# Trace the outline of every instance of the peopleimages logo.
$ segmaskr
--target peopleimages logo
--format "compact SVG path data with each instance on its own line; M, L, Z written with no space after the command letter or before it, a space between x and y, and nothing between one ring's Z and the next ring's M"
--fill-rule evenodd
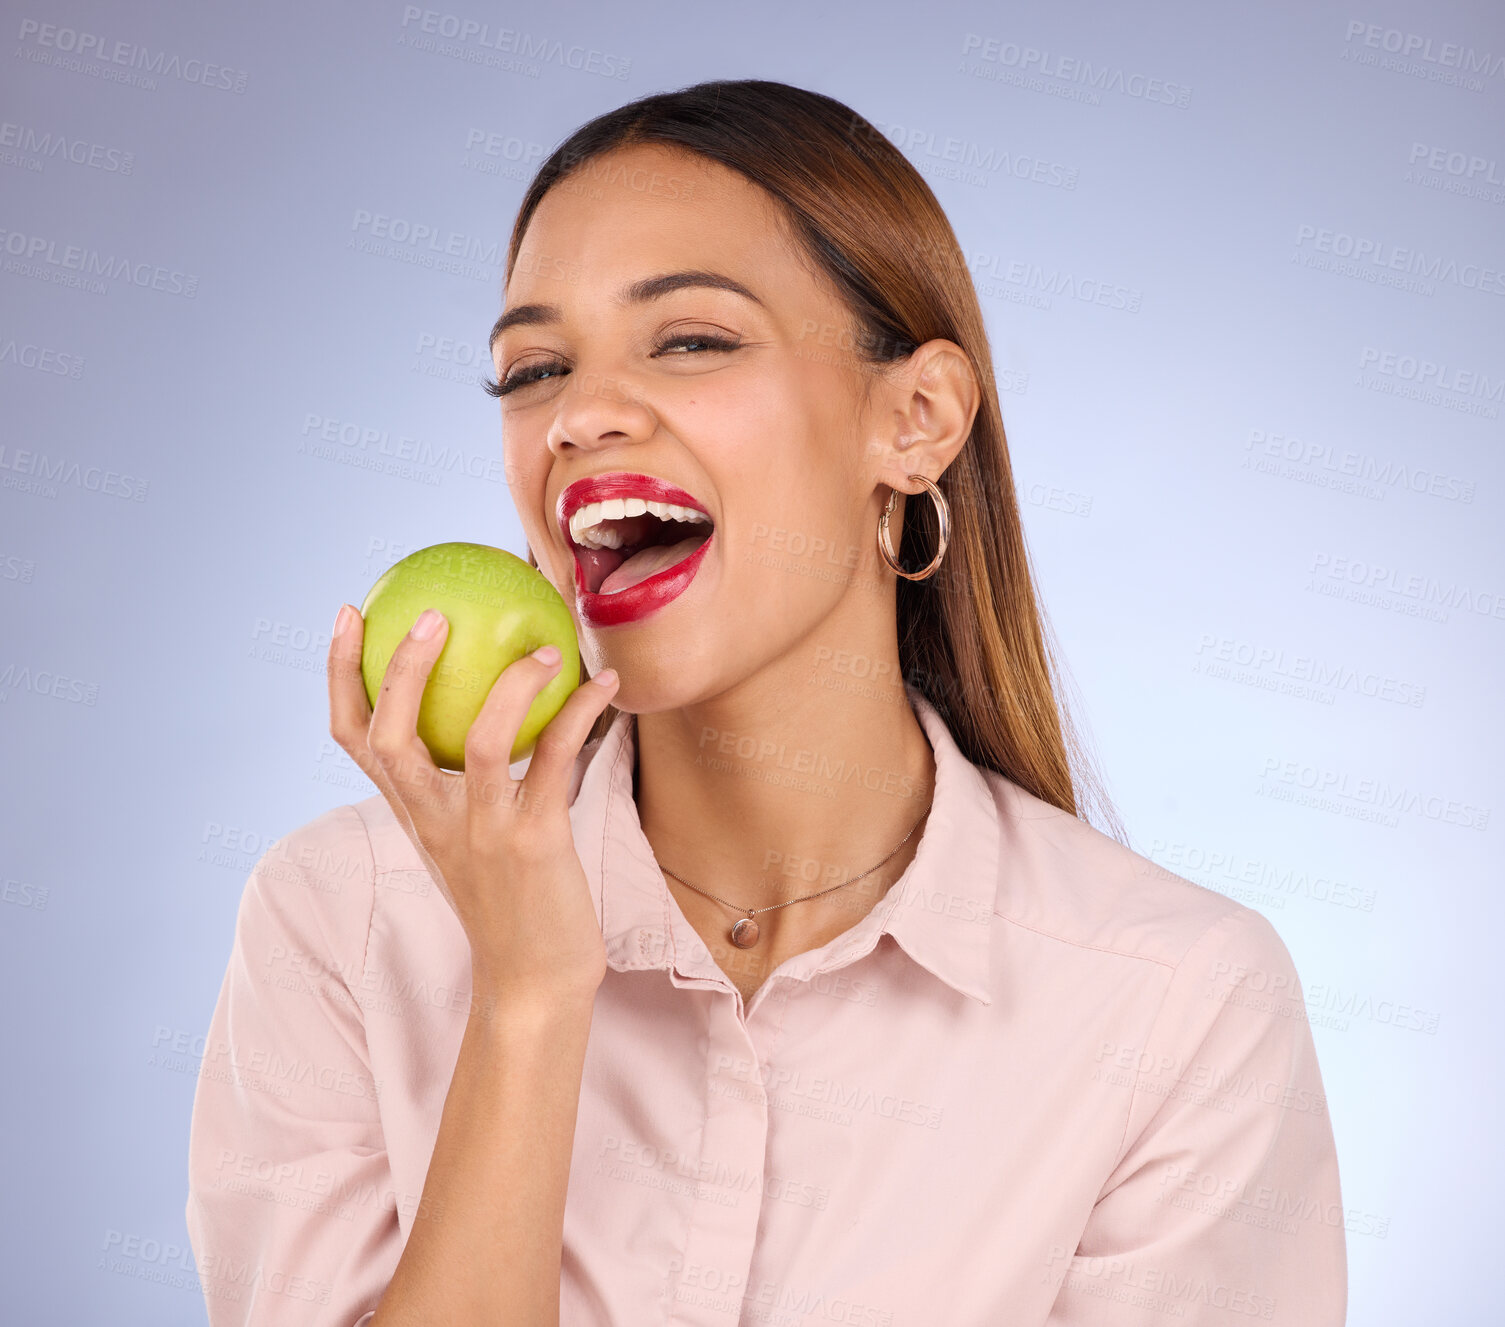
M537 62L520 72L529 72L546 63L620 81L628 79L632 61L617 54L541 36L450 13L410 5L403 8L398 43L414 49L490 67L519 70L519 61Z
M1361 348L1358 364L1361 371L1359 385L1370 385L1364 381L1366 375L1392 381L1397 385L1389 390L1393 395L1408 394L1432 404L1442 403L1441 392L1472 399L1484 407L1476 413L1492 408L1489 418L1497 417L1499 407L1505 403L1505 372L1494 375L1417 355L1367 345ZM1459 402L1447 408L1461 409L1463 403Z
M1132 98L1182 108L1188 107L1191 89L1187 86L1108 65L1096 65L1092 61L1039 49L1028 45L969 32L963 36L962 57L1020 75L1053 79L1097 92L1114 92ZM961 72L969 72L964 62Z
M498 483L508 482L504 457L467 452L462 448L442 444L311 411L305 415L297 448L299 454L376 470L437 487L446 473Z
M1266 758L1260 771L1261 782L1308 793L1353 807L1361 806L1392 817L1403 814L1478 831L1488 829L1491 814L1489 808L1403 784L1393 784L1381 778L1357 776L1345 769L1271 756Z
M1253 428L1245 445L1246 459L1288 463L1286 470L1302 481L1328 487L1330 480L1355 480L1364 496L1384 497L1388 491L1401 491L1464 503L1473 503L1477 484L1473 479L1442 473L1428 467L1380 458L1322 441ZM1281 470L1281 466L1255 466L1249 468Z
M358 252L432 270L479 280L492 281L504 260L504 241L467 235L432 224L358 208L353 215L345 247Z
M162 50L153 50L134 42L119 40L27 18L20 21L18 54L36 63L52 64L82 72L99 74L99 69L84 65L84 61L127 67L136 73L177 80L215 90L245 93L248 77L247 72ZM156 85L150 80L134 80L111 70L107 81L138 82L151 89Z
M0 365L9 364L47 374L77 379L81 377L85 362L84 358L77 354L35 344L20 343L14 338L0 340Z
M1473 154L1432 146L1419 142L1412 142L1408 161L1413 166L1421 164L1425 169L1464 179L1471 182L1477 181L1494 185L1505 185L1505 172L1498 161Z
M141 288L189 298L197 297L199 276L118 254L109 254L80 245L61 245L53 238L0 228L0 255L4 256L3 270L62 284L85 286L97 293L109 293L104 281L124 281Z
M1299 224L1293 259L1305 267L1324 268L1386 284L1382 276L1393 274L1422 281L1446 283L1492 295L1505 296L1505 270L1469 261L1459 262L1453 258L1342 231L1305 224Z
M1443 581L1431 576L1407 573L1386 564L1322 552L1314 555L1309 570L1312 578L1307 588L1321 594L1385 606L1384 596L1394 596L1397 603L1414 605L1417 614L1446 622L1448 611L1457 610L1483 617L1505 619L1505 593L1457 580Z
M16 158L13 164L24 164L35 158L38 170L48 161L60 160L110 173L133 174L135 155L130 151L80 138L72 138L63 132L37 130L31 126L6 121L0 123L0 148L13 149ZM7 154L0 154L0 161L6 160Z
M1405 67L1406 62L1414 60L1434 67L1435 72L1456 71L1460 74L1497 78L1505 74L1505 56L1477 50L1472 46L1449 41L1439 41L1429 36L1350 19L1345 34L1345 56L1351 48L1356 53L1365 49L1397 58L1388 67L1398 67L1400 72L1413 72ZM1452 81L1435 77L1433 81ZM1469 83L1480 83L1475 77Z
M1255 674L1267 674L1271 681L1264 689L1275 690L1280 682L1307 684L1321 692L1341 691L1419 709L1425 701L1426 687L1371 669L1359 669L1337 661L1223 634L1202 632L1196 649L1197 670L1213 676L1228 675L1230 670L1213 668L1214 664L1232 665Z
M933 129L906 126L874 120L872 126L924 168L935 163L954 168L965 182L989 183L991 177L1003 176L1069 190L1076 190L1079 172L1077 167L1047 160L1031 154L947 135L937 135Z
M1287 898L1299 898L1372 914L1376 900L1376 891L1327 874L1267 860L1235 850L1209 848L1184 842L1156 838L1151 846L1145 870L1156 867L1167 876L1177 875L1234 897L1239 887L1260 891L1273 906L1283 907Z
M72 486L88 491L125 500L145 501L151 481L134 475L105 469L98 465L24 448L16 449L7 444L0 444L0 486L55 500L61 487Z
M1143 292L1094 275L1087 275L1057 266L1046 267L1025 259L1007 259L1001 255L978 252L964 252L963 256L971 272L979 294L990 297L1002 297L1048 309L1054 296L1137 314L1142 306Z

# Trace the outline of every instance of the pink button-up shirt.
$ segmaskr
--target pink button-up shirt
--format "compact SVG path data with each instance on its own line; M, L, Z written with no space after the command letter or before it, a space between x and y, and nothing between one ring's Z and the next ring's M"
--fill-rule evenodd
M870 911L832 942L784 961L745 1005L666 889L631 796L635 721L626 713L578 761L571 790L573 833L601 919L609 967L596 999L583 1076L563 1232L562 1326L1068 1327L1271 1322L1293 1327L1340 1327L1347 1303L1344 1220L1335 1147L1300 985L1285 945L1263 915L1176 876L964 757L935 708L908 691L937 763L933 808L910 866ZM212 1325L356 1327L368 1321L398 1261L414 1219L471 1002L467 939L382 797L323 813L273 846L250 874L206 1047L193 1110L187 1221Z

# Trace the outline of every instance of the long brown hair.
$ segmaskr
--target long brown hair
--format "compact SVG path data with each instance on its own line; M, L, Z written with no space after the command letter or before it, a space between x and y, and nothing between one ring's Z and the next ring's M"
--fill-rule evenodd
M1121 824L1060 694L1066 683L1056 644L1038 599L1020 516L982 311L961 249L944 211L919 172L871 123L834 98L779 82L749 79L705 82L676 91L647 95L593 119L571 134L540 167L523 198L510 239L506 270L509 282L527 226L546 191L613 149L642 144L664 145L694 153L737 171L781 203L793 234L843 299L853 319L851 348L859 362L875 366L902 358L931 338L948 338L966 351L981 387L981 402L968 441L937 481L951 508L951 540L940 570L924 582L896 578L898 641L903 678L927 696L971 762L998 772L1035 796L1126 841ZM931 560L938 531L932 503L922 497L907 501L899 563L918 568ZM608 705L590 737L602 736L619 711Z

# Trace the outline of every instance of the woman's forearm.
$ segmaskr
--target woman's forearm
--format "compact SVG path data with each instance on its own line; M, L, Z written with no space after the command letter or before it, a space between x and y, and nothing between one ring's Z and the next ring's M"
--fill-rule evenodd
M581 996L498 1000L489 1014L472 1013L457 1059L414 1227L371 1327L489 1327L502 1322L519 1327L557 1327L564 1210L592 1005Z

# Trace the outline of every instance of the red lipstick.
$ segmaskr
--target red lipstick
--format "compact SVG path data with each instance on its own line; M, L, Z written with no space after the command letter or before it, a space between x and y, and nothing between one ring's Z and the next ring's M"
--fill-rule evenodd
M590 591L579 555L575 557L575 580L576 600L581 619L595 628L637 622L671 603L688 587L703 562L714 537L714 527L709 535L690 555L623 591L605 594ZM689 508L709 516L702 504L688 492L656 476L627 472L615 472L579 479L562 490L556 505L556 519L572 553L578 548L569 530L570 517L584 505L616 499L631 497Z

